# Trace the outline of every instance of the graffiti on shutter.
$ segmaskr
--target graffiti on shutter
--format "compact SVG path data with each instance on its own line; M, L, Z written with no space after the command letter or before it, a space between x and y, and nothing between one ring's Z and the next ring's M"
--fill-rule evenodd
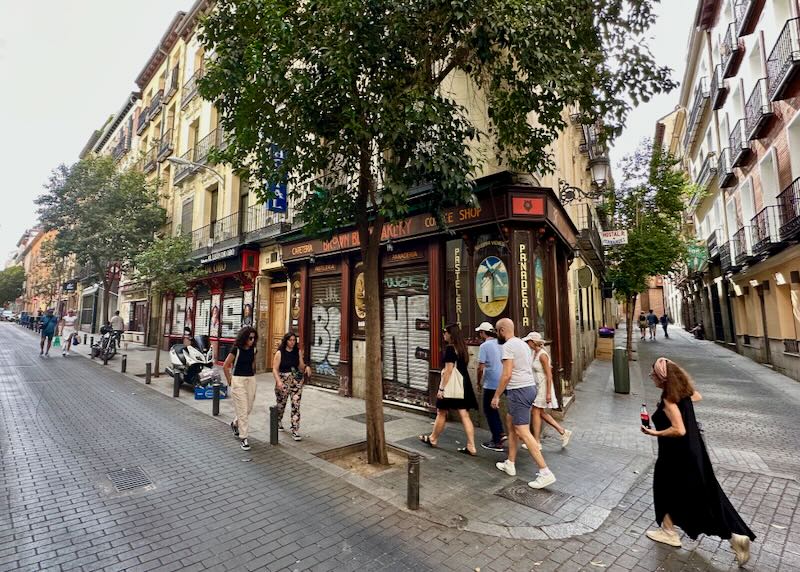
M341 297L341 284L339 276L332 278L319 278L312 280L311 289L312 302L311 309L310 354L309 359L313 374L311 380L314 384L337 389L339 385L338 376L338 368L340 357Z
M195 335L209 335L209 329L211 306L211 299L209 298L197 300L196 305L195 331Z
M221 333L221 337L226 338L234 338L239 330L242 318L242 290L236 290L234 291L225 291L222 304Z
M175 335L182 335L185 323L186 297L176 297L174 300L174 309L171 334Z
M384 317L383 336L383 378L388 381L424 391L428 390L428 376L430 352L429 283L426 267L417 267L389 271L385 273L382 292Z

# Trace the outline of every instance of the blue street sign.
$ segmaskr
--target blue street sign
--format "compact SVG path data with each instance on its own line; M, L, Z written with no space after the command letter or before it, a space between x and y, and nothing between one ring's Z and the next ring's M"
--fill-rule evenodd
M279 184L271 183L269 186L269 191L272 196L267 202L267 210L275 212L286 212L288 207L287 192L287 183L284 181ZM272 153L276 168L280 166L285 157L285 153L276 146L273 146Z

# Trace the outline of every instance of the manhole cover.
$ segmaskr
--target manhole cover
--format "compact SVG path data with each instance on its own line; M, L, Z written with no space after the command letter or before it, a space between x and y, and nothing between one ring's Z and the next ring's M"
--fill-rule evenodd
M358 422L366 424L366 416L365 412L360 414L350 416L344 418L349 419ZM389 414L384 413L384 422L387 422L398 419L400 417Z
M150 479L140 467L134 467L132 468L125 468L115 471L109 472L107 475L119 493L137 488L147 486L153 484Z
M570 499L571 495L544 489L533 489L527 485L524 481L518 480L511 484L501 489L494 494L512 501L548 514L552 515Z

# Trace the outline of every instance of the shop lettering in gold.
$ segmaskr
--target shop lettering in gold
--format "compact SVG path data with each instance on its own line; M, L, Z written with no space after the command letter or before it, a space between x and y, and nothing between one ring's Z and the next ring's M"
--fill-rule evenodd
M313 252L313 246L309 243L302 244L292 247L292 255L299 255L311 253Z
M454 281L455 293L455 302L456 322L461 324L462 310L461 278L461 249L457 247L454 250L454 271L455 277Z
M528 293L528 264L527 247L525 243L520 243L519 248L519 263L520 289L522 312L522 325L529 327L531 322L530 317L530 307Z

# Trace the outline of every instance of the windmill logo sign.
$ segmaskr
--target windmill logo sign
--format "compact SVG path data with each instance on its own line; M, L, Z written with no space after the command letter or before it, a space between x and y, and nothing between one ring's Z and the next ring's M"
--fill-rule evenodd
M501 259L495 256L487 256L477 267L475 288L477 300L480 309L486 316L495 317L501 314L506 307L508 299L509 279L507 268Z

